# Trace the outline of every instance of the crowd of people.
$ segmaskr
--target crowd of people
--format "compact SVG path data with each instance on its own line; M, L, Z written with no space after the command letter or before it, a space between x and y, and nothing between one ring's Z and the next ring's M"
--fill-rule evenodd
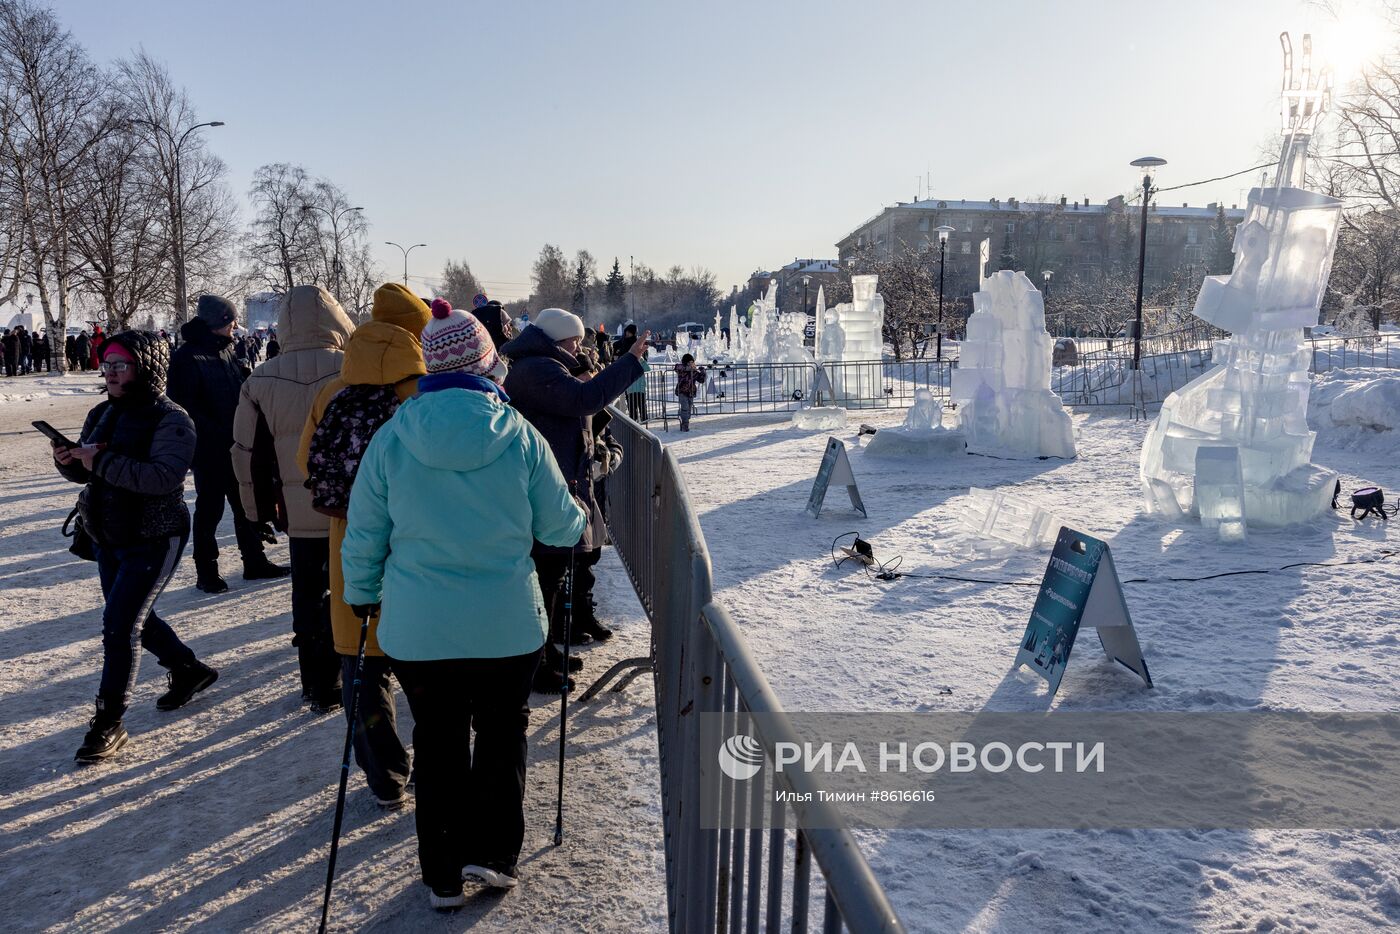
M12 328L5 328L0 336L0 359L3 363L3 373L7 378L55 371L55 356L61 350L68 370L74 372L97 371L100 365L99 350L107 336L100 324L93 324L91 334L86 328L66 335L61 348L51 343L46 328L34 333L19 324ZM269 331L266 337L259 331L233 334L231 344L235 357L250 368L257 366L261 359L274 359L280 351L280 345L275 331ZM178 345L178 340L161 328L156 335L173 351Z
M596 611L593 570L607 541L605 477L618 466L623 448L610 436L608 407L644 379L647 334L631 333L615 344L566 309L546 309L517 333L500 305L479 295L469 311L422 299L395 282L376 289L370 321L356 328L334 297L317 286L299 286L286 294L264 364L252 342L238 351L236 307L216 295L202 295L176 349L163 334L124 330L91 347L108 392L88 415L77 442L53 442L56 469L80 485L73 552L96 562L103 598L103 662L95 713L75 758L86 764L107 761L131 741L123 725L144 647L167 669L168 689L155 701L160 710L175 710L215 683L219 672L197 658L154 608L192 537L197 588L211 595L225 591L215 530L230 508L245 581L289 577L292 627L304 703L317 713L353 710L354 755L379 806L399 809L413 796L422 878L439 910L462 906L464 879L503 889L514 887L523 839L527 725L531 692L566 693L580 664L563 647L612 637ZM414 719L412 756L399 738L393 683L399 683ZM273 564L264 551L280 532L289 539L290 567ZM194 517L184 503L184 478L194 473Z

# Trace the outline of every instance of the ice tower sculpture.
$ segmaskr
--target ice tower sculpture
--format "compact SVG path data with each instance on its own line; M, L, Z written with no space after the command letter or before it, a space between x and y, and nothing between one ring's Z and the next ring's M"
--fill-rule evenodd
M825 343L820 349L824 363L855 363L870 362L869 366L835 366L830 373L833 395L839 404L850 407L883 402L882 364L884 311L884 298L876 291L878 275L852 275L852 302L838 304L827 310L828 318L823 327Z
M1042 296L1022 271L1001 270L982 280L981 289L973 295L974 312L968 319L958 367L952 371L951 397L958 406L960 422L970 452L1030 456L1072 458L1076 453L1072 422L1059 397L1049 389L1054 341L1046 331Z
M1302 343L1302 328L1316 323L1336 244L1342 201L1302 189L1308 140L1329 96L1327 79L1310 76L1310 39L1305 37L1302 81L1294 80L1289 42L1284 34L1285 139L1276 185L1250 191L1245 218L1236 230L1232 274L1205 278L1194 309L1196 316L1232 334L1214 347L1215 368L1168 396L1143 445L1139 471L1149 510L1170 516L1196 515L1226 538L1240 538L1247 526L1278 527L1307 520L1328 508L1336 474L1310 463L1315 436L1306 423L1309 392L1308 354ZM1240 484L1228 480L1236 460Z

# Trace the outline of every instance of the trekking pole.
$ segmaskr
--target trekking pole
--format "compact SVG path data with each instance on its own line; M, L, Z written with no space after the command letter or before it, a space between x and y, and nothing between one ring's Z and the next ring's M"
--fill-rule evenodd
M571 548L569 555L566 574L563 587L564 596L563 649L563 675L561 695L560 730L556 822L553 844L557 847L562 844L565 753L567 714L567 700L570 686L569 667L572 615L572 591L574 575L574 553Z
M319 929L320 934L325 934L327 925L329 908L345 804L353 740L358 709L358 703L365 656L368 631L372 610L367 610L360 629L358 653L350 701L347 710L348 724L343 755L327 875Z

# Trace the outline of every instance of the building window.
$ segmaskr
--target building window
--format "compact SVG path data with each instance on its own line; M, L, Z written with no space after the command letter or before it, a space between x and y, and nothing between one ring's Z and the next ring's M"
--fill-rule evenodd
M1187 244L1196 244L1198 241L1198 229L1195 225L1187 227Z
M1015 222L1006 222L1004 228L1005 234L1010 235L1014 235L1015 231Z
M970 241L963 241L961 244L961 254L971 254L971 245L972 245Z
M926 217L920 219L918 229L922 232L927 232L929 229L929 219Z

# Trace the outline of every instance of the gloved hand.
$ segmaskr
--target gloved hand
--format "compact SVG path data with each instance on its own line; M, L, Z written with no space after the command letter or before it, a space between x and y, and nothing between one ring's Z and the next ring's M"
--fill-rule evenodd
M271 545L278 544L273 526L271 522L262 522L257 524L257 530L260 537L264 543Z
M367 604L351 605L351 608L356 617L362 619L368 616L376 617L380 615L381 603L373 603Z

